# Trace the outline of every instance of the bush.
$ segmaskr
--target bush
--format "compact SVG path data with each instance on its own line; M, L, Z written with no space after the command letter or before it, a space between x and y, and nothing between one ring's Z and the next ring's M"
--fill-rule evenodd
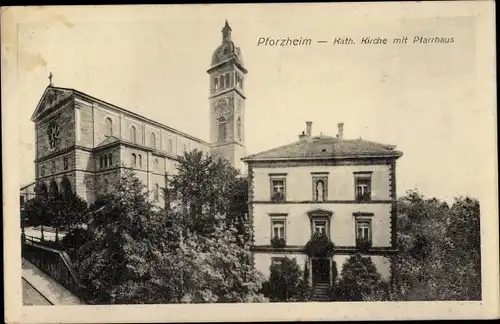
M370 297L375 293L379 293L383 283L380 275L377 270L375 265L370 257L364 257L359 254L355 254L347 259L342 268L341 277L338 284L333 291L336 299L347 301L360 301Z
M307 299L309 287L303 279L303 273L300 269L295 259L284 258L280 264L274 264L270 266L270 276L269 281L264 283L262 293L272 301L302 301Z
M310 256L327 257L331 256L334 252L335 247L333 243L327 236L323 234L315 233L312 237L307 243L305 247L306 253Z
M286 243L284 238L273 237L271 241L271 246L275 247L276 248L281 248L285 247Z

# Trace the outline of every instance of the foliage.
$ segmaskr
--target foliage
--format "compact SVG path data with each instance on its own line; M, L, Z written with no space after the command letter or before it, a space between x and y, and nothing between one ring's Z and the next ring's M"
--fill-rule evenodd
M308 289L309 288L306 282L302 279L304 275L295 259L291 259L286 257L282 259L281 263L274 264L270 266L270 276L269 281L265 283L264 290L264 294L272 301L297 301L306 300Z
M40 197L36 197L29 200L24 204L21 213L26 220L25 226L30 226L45 225L49 226L71 228L83 223L86 221L85 216L88 208L86 201L76 194L72 193L69 193L64 195L56 195L48 199Z
M335 293L340 300L349 301L359 301L363 300L364 296L370 296L378 291L382 283L382 279L370 257L363 257L361 254L357 253L348 258L343 265L341 272L341 277L336 288Z
M105 213L93 213L94 229L91 240L79 249L77 256L76 268L80 271L80 275L84 285L88 287L93 293L91 297L94 302L115 302L117 297L121 302L130 301L125 297L120 300L119 292L123 291L123 286L128 286L135 282L147 281L151 276L150 266L162 251L157 248L161 227L161 220L154 212L143 185L131 172L126 172L122 177L120 183L107 200ZM130 286L128 291L132 291Z
M222 215L227 226L235 226L239 234L250 235L246 230L248 209L247 202L248 197L247 180L241 177L238 170L231 166L229 162L224 159L205 155L199 149L186 153L180 157L177 167L177 172L169 177L168 187L164 195L168 197L170 206L166 207L171 209L175 206L180 207L187 215L185 224L190 230L200 233L207 229L207 222L212 222L217 216Z
M319 233L314 233L310 240L306 243L305 250L307 255L311 256L328 257L334 254L335 248L334 243L326 235Z
M480 219L479 202L469 197L457 197L451 207L435 198L427 199L417 191L410 191L399 200L398 231L398 244L401 252L395 259L395 277L396 285L391 288L392 299L401 300L481 300L480 240Z
M274 237L271 240L271 246L277 248L281 248L285 247L286 243L284 238Z
M187 303L228 302L254 302L267 301L259 292L262 279L259 273L254 269L248 244L233 226L220 221L216 216L211 224L211 231L200 233L193 231L186 219L193 215L184 210L168 209L158 211L149 201L148 195L140 181L129 171L122 178L114 192L101 199L91 207L102 210L93 214L93 233L91 238L78 252L77 265L83 282L93 294L89 297L96 303Z
M21 209L21 216L25 221L24 226L37 226L46 223L48 223L46 217L47 213L45 212L48 204L48 200L39 197L35 197L26 201Z
M361 252L365 252L369 251L372 246L372 242L368 240L364 239L357 239L356 241L356 245L359 251Z
M208 236L195 233L183 240L181 248L186 265L183 269L184 302L260 302L265 301L265 297L259 294L261 287L262 275L254 269L249 246L241 247L238 241L235 237L236 229L219 224L215 226L215 230Z

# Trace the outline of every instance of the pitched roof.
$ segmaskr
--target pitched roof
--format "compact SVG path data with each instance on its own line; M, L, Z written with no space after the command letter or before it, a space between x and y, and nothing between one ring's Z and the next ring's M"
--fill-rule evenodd
M107 136L106 139L97 145L96 148L108 145L108 144L113 143L121 140L114 136Z
M378 143L360 139L341 139L334 137L321 135L310 138L304 138L298 141L245 157L243 161L276 160L332 159L353 158L384 157L393 157L398 158L402 156L402 152L394 150L395 146Z
M208 145L209 143L203 140L166 125L153 120L133 112L92 96L76 89L59 87L49 85L45 90L31 118L32 122L36 119L38 115L52 110L56 103L67 98L72 95L76 94L87 99L104 105L108 107L125 113L141 120L159 127L176 134L192 140L204 145ZM49 108L45 111L46 101L53 101L53 105L49 104Z

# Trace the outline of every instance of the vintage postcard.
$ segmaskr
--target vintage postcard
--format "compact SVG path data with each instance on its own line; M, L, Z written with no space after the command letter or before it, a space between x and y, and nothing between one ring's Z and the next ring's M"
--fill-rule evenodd
M372 320L492 318L499 317L496 97L494 3L489 1L451 2L254 4L5 7L1 8L3 189L6 323L55 323Z

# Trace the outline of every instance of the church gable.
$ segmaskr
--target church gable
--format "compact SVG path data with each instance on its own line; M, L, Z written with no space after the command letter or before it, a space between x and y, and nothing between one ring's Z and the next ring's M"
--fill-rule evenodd
M38 104L31 118L32 121L38 120L39 118L53 110L56 107L63 101L67 99L72 96L73 90L60 88L50 86L47 87Z

